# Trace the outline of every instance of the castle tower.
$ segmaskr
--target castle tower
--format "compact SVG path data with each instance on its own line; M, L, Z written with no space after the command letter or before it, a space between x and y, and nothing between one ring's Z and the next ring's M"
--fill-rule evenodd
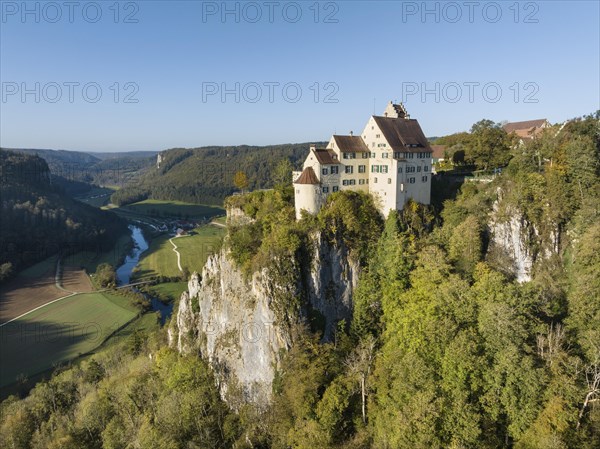
M313 215L319 212L321 200L320 195L321 190L320 183L312 167L306 167L302 172L302 173L294 183L296 218L301 219L301 211L305 210Z

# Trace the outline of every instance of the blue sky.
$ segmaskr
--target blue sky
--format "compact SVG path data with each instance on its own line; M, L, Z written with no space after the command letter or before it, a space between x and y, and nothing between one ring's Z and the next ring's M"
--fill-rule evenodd
M75 2L72 10L62 2L28 2L25 16L22 2L3 2L0 24L0 79L3 91L0 106L0 146L10 147L47 148L98 151L152 150L210 145L267 144L328 140L332 133L360 132L371 113L380 114L389 100L403 100L411 116L418 119L428 137L466 130L482 117L496 121L547 118L554 123L600 109L600 13L598 1L476 2L471 11L465 2L323 2L227 2L173 1L105 2ZM223 16L224 6L233 12ZM232 92L221 96L222 87Z

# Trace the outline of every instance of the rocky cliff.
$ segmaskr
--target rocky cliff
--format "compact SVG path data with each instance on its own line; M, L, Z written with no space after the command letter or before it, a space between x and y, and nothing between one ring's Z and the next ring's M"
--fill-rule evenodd
M246 277L231 259L226 248L209 258L200 276L195 272L188 284L188 291L183 293L178 309L169 329L169 343L183 353L198 351L212 366L220 385L222 396L234 406L237 401L249 401L259 405L268 403L271 396L272 383L282 353L293 344L287 323L282 317L278 302L283 291L300 299L300 308L293 320L309 319L323 330L324 339L332 338L337 322L342 319L350 320L352 308L352 292L358 280L359 266L349 257L347 248L343 244L326 242L318 232L311 239L309 263L304 265L297 261L287 282L280 281L280 274L265 268ZM289 278L297 279L296 285L289 285Z
M532 222L523 211L514 206L509 206L503 202L502 192L498 192L498 199L494 202L488 225L490 236L490 251L500 251L507 255L512 266L507 267L507 271L511 271L515 276L518 282L527 282L532 280L532 272L536 262L559 252L559 232L557 227L551 223L545 223L543 232L539 231L540 226Z

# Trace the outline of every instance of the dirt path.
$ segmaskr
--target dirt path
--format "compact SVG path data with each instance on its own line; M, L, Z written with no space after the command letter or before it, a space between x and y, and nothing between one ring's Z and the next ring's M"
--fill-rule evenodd
M177 262L178 268L180 272L184 272L183 271L180 261L181 257L179 251L178 253L177 248L178 248L173 241L173 238L181 238L179 237L174 237L170 239L169 240L173 247L173 251L176 253L177 257Z
M223 228L227 228L228 227L224 224L219 223L214 221L211 221L210 224L215 226Z
M33 278L18 276L0 289L0 326L7 324L33 311L52 303L69 297L79 293L85 293L95 291L85 271L74 267L66 267L62 270L62 264L57 261L56 267L50 269L43 275Z

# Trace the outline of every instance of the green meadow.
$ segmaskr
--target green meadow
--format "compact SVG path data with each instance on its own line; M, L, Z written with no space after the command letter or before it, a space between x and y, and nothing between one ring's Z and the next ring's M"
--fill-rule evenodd
M201 271L209 255L217 251L226 230L212 225L207 225L194 229L194 235L176 238L172 240L181 255L181 266L191 272L196 271ZM137 279L160 275L173 277L181 274L177 265L177 257L169 240L170 236L162 235L152 240L149 248L143 255L138 265L134 271L134 275Z
M138 316L138 311L126 298L106 293L95 292L75 295L49 304L1 327L0 332L0 388L41 372L49 370L97 348L114 332Z

